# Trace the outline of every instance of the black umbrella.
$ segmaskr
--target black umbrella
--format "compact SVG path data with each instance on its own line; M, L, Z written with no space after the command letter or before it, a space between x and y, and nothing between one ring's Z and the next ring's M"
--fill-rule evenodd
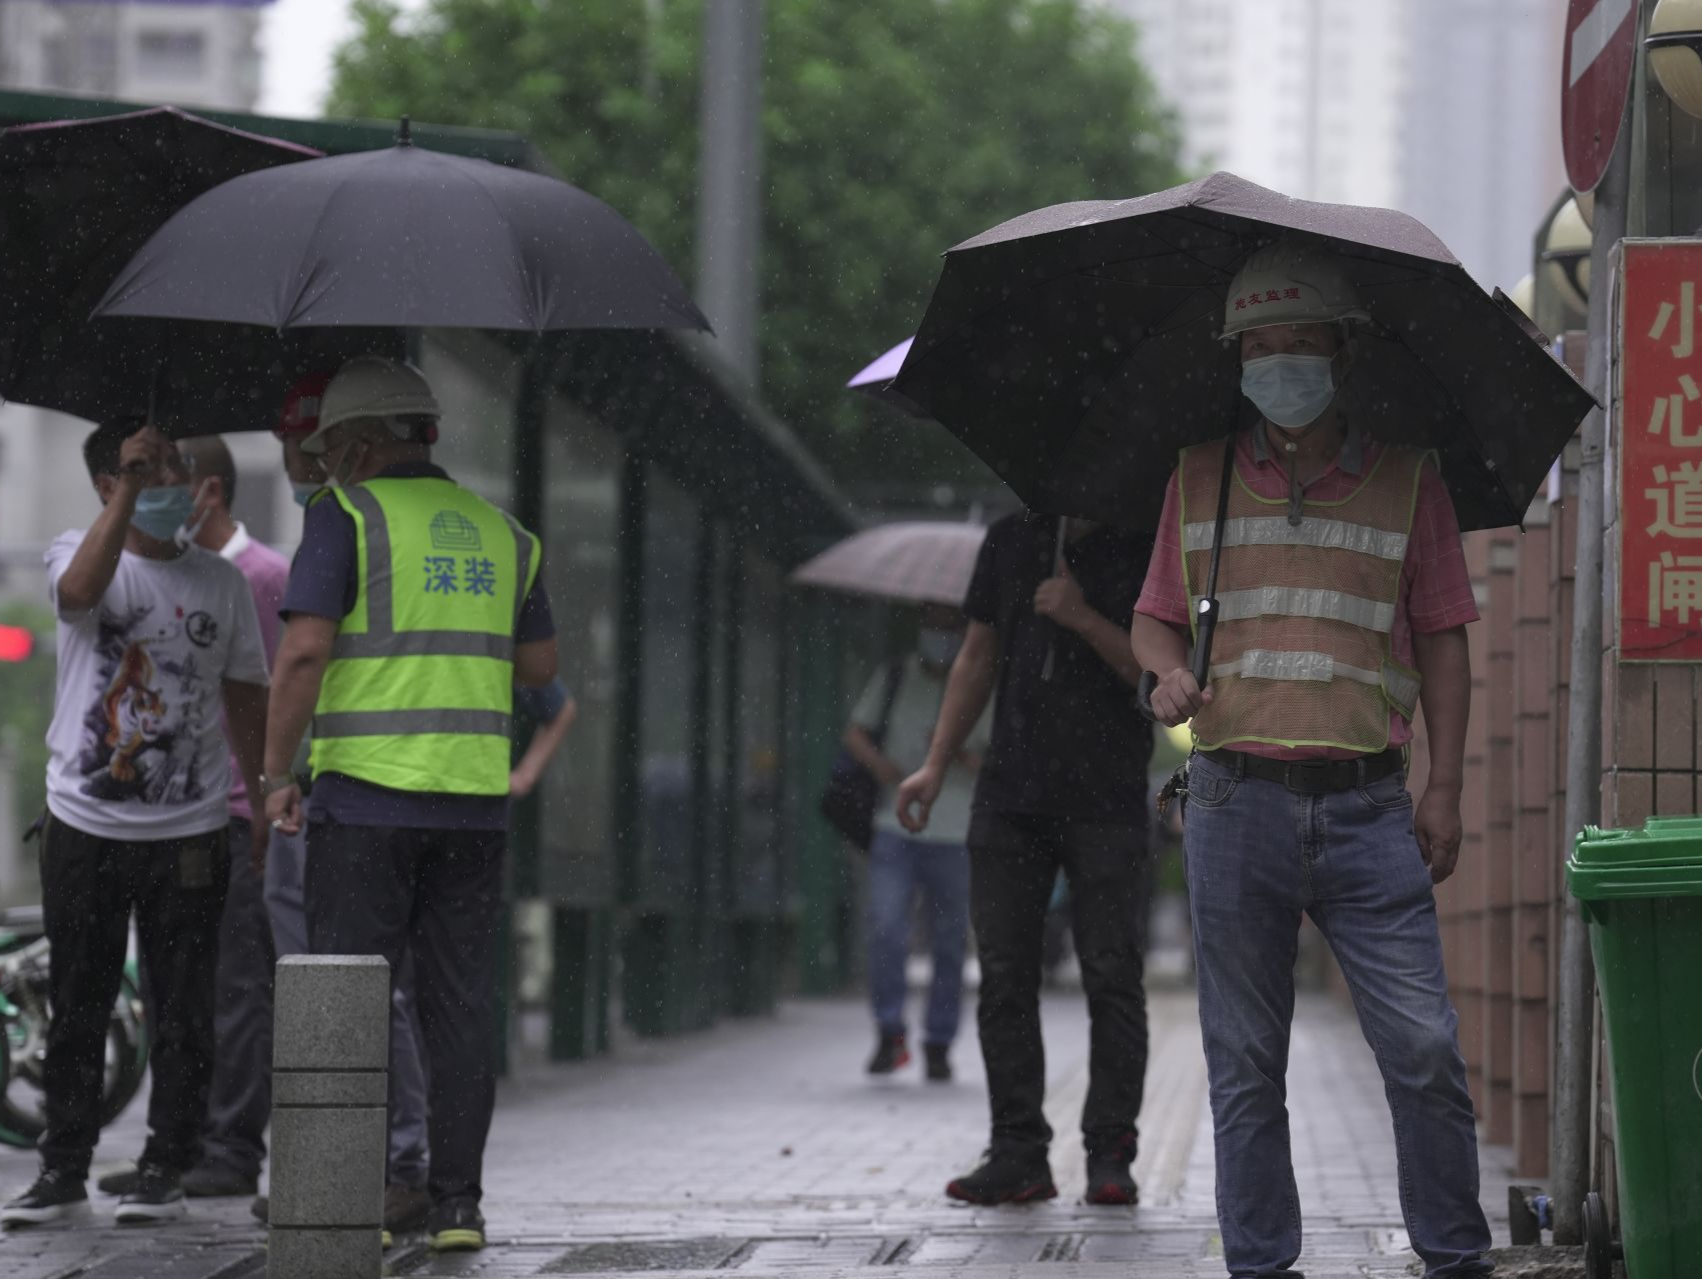
M168 107L120 115L13 127L0 131L0 398L98 419L149 412L178 434L271 425L295 367L321 357L304 348L293 350L265 333L185 334L181 325L90 321L92 308L131 256L175 212L197 196L234 176L318 157L315 150L229 128Z
M1016 218L950 250L938 285L894 387L954 432L1035 509L1150 530L1157 520L1167 479L1180 447L1222 436L1252 412L1240 395L1238 354L1219 340L1227 283L1252 250L1280 238L1319 243L1340 255L1374 323L1362 333L1359 357L1341 393L1343 406L1372 436L1437 449L1463 529L1517 525L1554 461L1594 400L1527 329L1507 302L1480 289L1438 239L1414 219L1393 211L1294 200L1222 172L1198 181L1138 199L1061 204Z
M97 307L98 315L234 322L279 330L329 326L459 327L534 331L585 328L708 328L707 323L672 270L641 235L605 203L559 180L482 161L417 148L408 143L405 121L402 139L394 148L311 161L285 170L248 174L209 191L170 219L127 265Z

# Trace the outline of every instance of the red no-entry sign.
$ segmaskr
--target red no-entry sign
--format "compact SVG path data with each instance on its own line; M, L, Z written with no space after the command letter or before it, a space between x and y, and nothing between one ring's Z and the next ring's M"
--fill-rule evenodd
M1569 0L1562 74L1562 129L1565 164L1571 186L1580 193L1594 189L1604 174L1615 146L1631 85L1634 60L1637 0Z

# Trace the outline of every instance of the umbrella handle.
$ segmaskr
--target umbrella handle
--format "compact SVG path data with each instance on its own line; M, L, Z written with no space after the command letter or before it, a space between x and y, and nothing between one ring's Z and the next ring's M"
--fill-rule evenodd
M1191 669L1200 688L1204 689L1207 685L1213 632L1217 618L1216 599L1201 599L1197 605L1198 625ZM1157 673L1144 669L1137 683L1137 708L1147 720L1157 722L1157 716L1150 702L1159 682Z
M1156 722L1157 717L1150 700L1158 685L1158 676L1150 670L1143 670L1137 684L1137 709L1149 721Z
M1065 553L1068 522L1067 517L1059 516L1056 535L1053 562L1053 575L1058 576L1064 572L1066 566ZM1051 682L1055 665L1057 636L1055 627L1049 639L1040 674L1042 681Z
M1212 644L1219 611L1215 597L1207 597L1199 600L1196 607L1196 637L1191 668L1197 684L1203 690L1207 687L1209 675Z

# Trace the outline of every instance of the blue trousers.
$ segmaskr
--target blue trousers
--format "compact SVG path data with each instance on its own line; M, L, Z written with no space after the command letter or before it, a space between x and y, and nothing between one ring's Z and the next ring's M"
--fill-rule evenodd
M1480 1206L1475 1120L1444 973L1432 884L1412 830L1412 801L1400 773L1347 791L1307 797L1196 755L1190 766L1184 838L1199 984L1199 1005L1215 1130L1217 1205L1226 1261L1232 1279L1287 1279L1301 1251L1301 1216L1291 1159L1285 1080L1295 992L1293 974L1302 911L1310 916L1334 952L1383 1078L1395 1133L1402 1212L1410 1238L1431 1279L1485 1273L1491 1236Z
M906 970L913 908L920 892L929 935L932 970L924 1027L925 1043L948 1046L955 1038L959 1027L968 924L969 873L967 852L963 845L907 838L898 832L876 831L870 850L867 913L867 944L870 992L875 1020L882 1033L905 1033Z

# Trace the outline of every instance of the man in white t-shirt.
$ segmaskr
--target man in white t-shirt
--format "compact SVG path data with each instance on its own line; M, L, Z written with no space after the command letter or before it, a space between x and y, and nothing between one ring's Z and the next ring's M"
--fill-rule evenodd
M142 1223L184 1214L180 1177L198 1158L214 1053L214 981L220 920L227 882L232 750L251 794L257 792L265 725L267 671L253 599L238 567L178 536L194 506L187 465L160 431L131 420L104 424L84 444L85 461L104 508L88 530L58 537L45 556L57 618L58 668L54 719L49 729L48 814L42 834L41 871L53 1014L43 1066L47 1127L40 1143L43 1170L32 1188L0 1208L0 1223L9 1226L50 1221L87 1207L86 1176L99 1131L108 1019L118 991L133 909L154 1003L149 1133L136 1186L119 1201L118 1221ZM253 857L263 865L266 829L255 831Z

